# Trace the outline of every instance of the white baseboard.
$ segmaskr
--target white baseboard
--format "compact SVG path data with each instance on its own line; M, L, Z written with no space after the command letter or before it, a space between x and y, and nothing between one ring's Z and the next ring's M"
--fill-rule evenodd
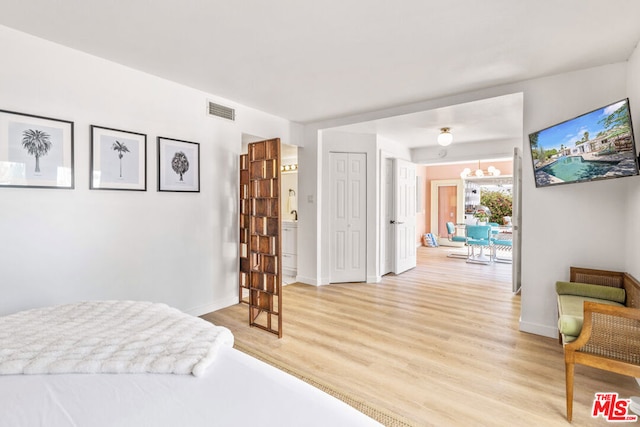
M186 313L195 316L199 316L219 310L240 303L237 295L225 299L208 304L195 307L186 310L182 310Z
M550 326L520 321L519 324L519 331L530 333L547 337L552 338L558 338L558 331L557 326Z
M321 282L320 284L317 279L303 276L299 275L297 275L295 280L298 282L315 286L321 286Z
M458 247L460 248L465 247L465 244L461 242L452 242L447 239L440 239L439 241L439 245L443 247Z
M330 284L329 279L324 279L324 281L302 276L296 276L296 282L298 282L315 286L321 286L325 285ZM366 279L366 283L377 283L381 282L382 278L383 277L376 275L372 276L368 276Z

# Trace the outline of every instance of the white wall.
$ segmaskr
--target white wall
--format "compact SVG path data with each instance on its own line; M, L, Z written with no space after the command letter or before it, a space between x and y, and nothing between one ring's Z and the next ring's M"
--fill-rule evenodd
M625 270L634 276L635 278L640 279L640 177L627 178L628 191L627 192L627 216L625 226L619 231L626 236L625 265ZM628 62L627 79L627 92L629 99L633 126L636 145L636 149L640 149L640 45L637 45L633 53Z
M615 232L616 225L627 224L627 189L630 178L537 189L535 187L527 134L627 97L627 64L626 62L491 88L384 110L307 125L305 131L305 161L313 164L315 159L322 156L321 146L318 142L318 130L426 110L508 94L523 92L523 134L520 143L523 153L522 296L520 330L555 337L557 314L554 285L556 281L568 279L569 266L573 265L612 269L625 268L624 249L629 238L624 231ZM321 230L315 227L323 213L320 206L307 206L304 221L299 224L300 234L310 241L321 242ZM314 262L325 248L308 246L299 255L299 276L315 278L320 274ZM313 197L318 196L321 171L318 171L318 179L301 171L301 180L307 193Z
M292 135L302 130L287 121L213 96L0 26L0 109L75 121L75 190L0 188L0 315L26 308L85 299L142 299L167 303L192 314L200 314L237 302L238 159L242 133L282 138L283 142L293 144ZM89 190L89 128L93 124L147 134L147 192ZM156 139L157 135L201 143L201 193L157 193ZM236 122L205 116L207 99L236 108Z
M319 188L322 177L320 166L322 159L322 154L319 150L320 138L317 128L310 126L305 126L303 131L304 139L304 147L298 149L298 212L299 216L298 227L297 281L318 286L321 282L319 265L320 261L321 243L317 238L323 233L320 227L318 211L321 202Z
M386 154L387 156L399 159L408 161L412 161L411 150L405 147L401 144L396 141L390 139L379 135L377 135L376 140L377 146L379 151Z
M624 232L615 232L616 224L624 224L626 217L625 192L628 178L567 185L555 187L535 188L531 155L527 145L523 151L522 246L522 287L521 330L553 337L557 337L555 280L569 280L569 266L576 266L616 270L624 268L624 246L627 237ZM524 84L524 131L525 135L608 104L626 97L626 62L531 81Z

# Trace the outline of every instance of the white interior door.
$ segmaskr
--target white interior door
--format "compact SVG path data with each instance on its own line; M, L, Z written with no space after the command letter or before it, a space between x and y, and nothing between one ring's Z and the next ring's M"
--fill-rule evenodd
M355 282L366 281L366 184L366 153L330 153L331 173L331 263L330 282Z
M394 209L395 213L394 218L391 222L394 226L395 240L395 248L394 273L399 274L416 266L416 169L415 164L398 159L394 159L394 193L395 197L394 204Z
M512 240L512 289L514 293L519 292L521 287L521 208L522 204L521 200L522 184L522 158L519 148L515 147L513 161L513 192L512 215Z

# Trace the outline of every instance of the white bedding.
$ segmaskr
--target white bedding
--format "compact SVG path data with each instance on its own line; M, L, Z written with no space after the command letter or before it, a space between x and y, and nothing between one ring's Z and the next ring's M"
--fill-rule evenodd
M141 301L88 301L28 310L0 318L0 374L103 373L161 373L202 375L220 347L233 345L233 336L229 330L185 313L164 304Z
M117 426L122 427L156 427L173 426L204 427L223 426L272 427L303 426L307 427L366 426L380 426L380 424L344 403L296 378L232 348L224 347L219 350L217 358L202 376L150 374L72 374L50 375L9 375L0 377L0 426L95 427Z
M127 304L101 305L82 307L80 311L93 314L87 317L64 306L65 316L57 308L18 313L0 319L0 355L4 355L4 375L0 375L0 427L84 427L165 427L259 426L264 427L311 426L381 426L378 423L337 399L288 374L232 348L233 337L227 329L214 326L201 319L163 308L160 316L137 315L150 307ZM151 341L157 349L149 352L149 360L156 359L157 353L171 354L171 335L177 340L177 352L168 358L179 360L175 363L160 358L157 364L171 367L161 372L175 372L178 365L181 373L198 372L200 376L159 373L104 373L109 372L126 372L110 358L113 353L122 358L123 365L145 366L139 359ZM193 370L185 370L180 356L190 338L196 343L197 362L189 355ZM200 336L210 337L211 330L216 330L213 343L207 339L206 351L202 351ZM113 349L126 342L135 344L120 352ZM76 329L95 332L81 339ZM179 333L169 333L176 321L180 324ZM119 326L116 319L133 318ZM140 326L138 333L132 333L132 323ZM103 364L100 360L104 356L110 362ZM88 366L100 373L89 373ZM36 328L47 330L45 334L39 333ZM128 339L138 335L142 340ZM30 350L18 352L17 347Z

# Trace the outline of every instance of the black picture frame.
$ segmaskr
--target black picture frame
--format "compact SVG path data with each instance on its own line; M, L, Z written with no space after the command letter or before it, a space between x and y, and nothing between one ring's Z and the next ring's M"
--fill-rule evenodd
M157 137L158 159L158 191L175 192L200 192L200 144L198 143L164 137Z
M74 122L66 120L6 110L0 110L0 187L41 188L74 189Z
M147 134L99 126L91 124L90 129L91 139L90 162L90 190L114 190L147 191Z

